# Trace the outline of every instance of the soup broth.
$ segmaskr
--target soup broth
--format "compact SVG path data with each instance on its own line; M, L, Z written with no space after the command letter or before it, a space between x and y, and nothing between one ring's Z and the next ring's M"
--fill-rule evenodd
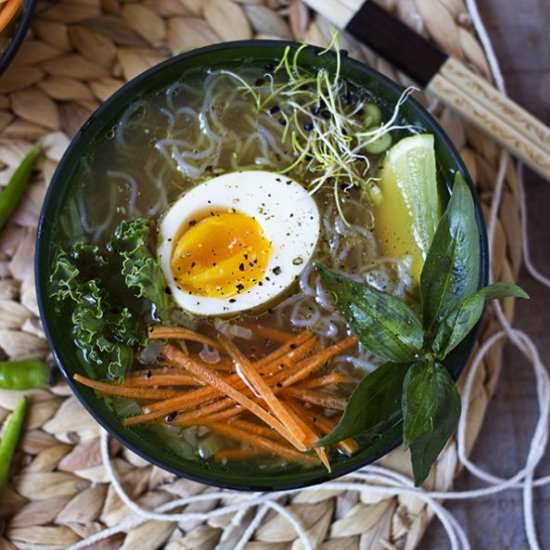
M242 390L261 403L261 396L219 346L210 345L220 335L233 342L250 362L258 362L307 330L316 338L308 354L334 346L351 335L350 328L325 288L315 267L319 263L346 276L415 303L416 295L409 256L396 258L383 255L375 235L373 205L376 198L376 184L386 148L359 145L351 140L341 145L333 136L347 136L352 129L363 130L372 114L374 125L390 131L392 143L418 130L399 119L396 105L386 105L368 91L350 82L339 81L336 99L327 94L318 74L305 71L289 85L289 70L247 62L239 66L213 67L187 72L177 82L135 100L82 160L59 224L58 241L65 249L80 241L104 247L122 221L145 217L157 231L167 213L177 200L213 178L237 172L268 171L298 183L311 194L319 214L319 234L312 257L303 265L295 283L257 307L229 315L199 315L172 304L170 323L211 339L205 342L181 341L182 350L221 376L240 376ZM193 409L184 407L167 413L151 424L130 426L189 460L248 461L260 469L308 467L314 460L295 460L292 453L282 454L230 436L232 427L263 437L267 429L252 413L241 413L228 429L195 423L174 426L174 418ZM301 384L281 400L303 399L292 414L323 415L325 424L333 427L355 385L381 362L360 344L347 347L316 371L314 380ZM160 350L169 337L137 346L127 380L153 378L149 387L161 391L164 386L158 375L195 376L183 369L167 367ZM115 396L108 399L114 414L122 418L148 413L152 401ZM155 307L134 306L131 312L141 326L155 325ZM118 274L105 273L110 289L123 285ZM134 299L125 288L119 292L130 305ZM173 301L173 289L166 285L166 300ZM267 438L280 445L286 442L278 437ZM81 352L81 360L89 365L90 357ZM212 398L200 406L204 408L216 403ZM282 383L272 385L277 396ZM361 179L365 185L357 185L353 178ZM336 78L325 71L323 78ZM275 279L277 272L264 272ZM330 452L346 452L339 447Z

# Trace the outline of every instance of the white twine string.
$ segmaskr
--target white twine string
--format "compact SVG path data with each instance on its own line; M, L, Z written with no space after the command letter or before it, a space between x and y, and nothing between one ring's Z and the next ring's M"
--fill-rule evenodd
M539 550L533 513L532 497L533 487L550 484L550 476L534 479L535 471L546 449L549 430L550 398L550 379L534 343L525 333L512 327L506 318L499 303L495 301L494 306L501 329L484 342L475 356L467 373L463 393L463 409L457 432L457 452L460 463L474 476L490 486L468 491L428 491L414 487L412 481L402 474L380 466L370 465L340 481L329 482L322 485L323 490L366 491L389 497L407 495L421 499L438 518L446 531L452 550L471 550L465 532L455 519L438 501L443 499L456 500L475 499L492 495L511 489L521 489L523 494L523 512L527 539L531 550ZM524 467L508 479L498 477L478 467L466 456L466 429L470 403L477 374L485 357L493 347L506 338L521 351L532 364L536 380L539 416L529 447ZM313 544L298 518L278 502L279 498L300 492L320 489L316 487L273 493L246 493L222 491L196 495L171 501L152 510L143 509L128 496L113 469L109 454L107 432L101 431L101 454L108 478L120 498L134 514L113 527L101 531L69 547L69 550L79 550L120 532L126 532L148 520L183 522L188 521L205 521L214 517L234 512L241 520L246 510L255 509L255 515L236 543L235 550L243 550L270 508L284 516L293 527L306 550L313 550ZM475 0L466 0L471 17L489 62L497 87L505 94L504 80L489 38L479 14ZM525 267L536 280L550 288L550 278L540 273L532 263L529 250L526 204L520 165L518 172L522 241ZM488 227L489 242L492 246L509 159L508 154L502 152L492 201ZM236 499L236 504L227 504L205 513L167 512L198 502L211 501Z

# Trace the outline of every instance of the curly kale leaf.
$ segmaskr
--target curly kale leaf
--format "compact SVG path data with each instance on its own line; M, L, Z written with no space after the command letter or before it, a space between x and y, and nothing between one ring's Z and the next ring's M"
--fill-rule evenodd
M126 286L134 291L139 298L144 298L154 305L156 315L161 322L169 319L170 311L167 296L165 291L166 285L159 261L152 253L149 245L150 235L150 227L148 221L142 217L137 219L122 221L116 229L110 244L111 250L122 258L122 273Z
M92 248L86 249L78 243L69 254L62 250L58 251L50 278L51 290L50 294L58 303L71 309L72 334L75 343L82 355L88 375L101 378L122 379L133 362L133 354L132 347L142 342L141 332L135 319L127 308L117 311L111 305L99 279L87 279L83 272L90 270L94 265L89 263L94 257L98 259L95 271L104 267L102 255L91 255L95 252Z
M50 296L60 302L71 300L78 303L80 297L80 292L78 279L80 272L73 260L69 256L65 251L59 250L53 265L53 270L50 276Z

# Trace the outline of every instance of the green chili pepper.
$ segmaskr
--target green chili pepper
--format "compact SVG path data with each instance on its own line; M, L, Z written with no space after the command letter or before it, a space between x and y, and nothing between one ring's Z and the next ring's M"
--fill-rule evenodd
M41 148L35 145L23 159L13 174L5 188L0 193L0 231L4 226L9 218L18 205L27 187L35 164L41 152Z
M16 406L11 416L5 426L3 436L0 442L0 492L4 489L8 479L12 458L19 440L23 425L27 406L27 400L23 396Z
M0 389L17 390L22 390L44 388L48 387L49 374L49 370L47 366L43 361L36 359L30 359L28 360L21 360L0 362Z

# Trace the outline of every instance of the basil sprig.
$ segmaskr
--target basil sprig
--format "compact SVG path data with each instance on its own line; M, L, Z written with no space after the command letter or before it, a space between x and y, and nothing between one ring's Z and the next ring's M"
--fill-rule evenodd
M365 378L355 389L339 422L330 433L318 441L318 446L329 445L359 434L374 431L390 418L400 414L402 418L404 445L410 449L415 484L420 485L428 476L431 466L456 428L460 414L460 396L445 362L448 355L471 332L482 316L486 300L511 296L528 299L527 294L515 284L499 283L478 290L480 274L480 241L472 194L462 175L457 173L449 202L432 241L421 275L420 293L421 312L417 313L402 300L380 291L365 283L357 283L322 266L316 266L326 288L333 294L336 305L361 343L387 362Z

